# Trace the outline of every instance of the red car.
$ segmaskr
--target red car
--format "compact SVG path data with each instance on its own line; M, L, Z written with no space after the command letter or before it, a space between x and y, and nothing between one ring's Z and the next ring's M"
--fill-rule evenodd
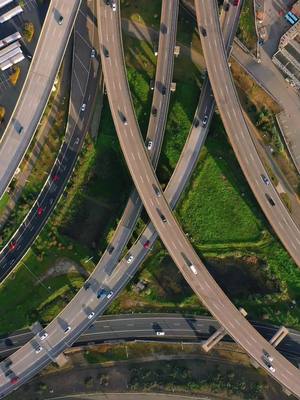
M9 244L9 250L12 251L16 248L16 243L13 239Z
M15 376L10 380L11 385L12 384L16 384L19 380L19 377Z
M150 241L148 240L144 243L143 247L146 249L149 249L150 245Z
M236 6L239 4L239 0L233 0L233 5Z
M40 217L43 213L43 208L42 207L38 207L37 212L37 213Z
M56 174L52 176L52 181L55 182L59 180L59 175Z

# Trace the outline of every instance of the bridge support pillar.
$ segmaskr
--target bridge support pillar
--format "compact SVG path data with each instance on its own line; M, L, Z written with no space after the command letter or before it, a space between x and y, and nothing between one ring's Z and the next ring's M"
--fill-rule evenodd
M275 334L270 340L269 343L275 347L277 347L280 342L288 335L288 329L283 326L281 326Z

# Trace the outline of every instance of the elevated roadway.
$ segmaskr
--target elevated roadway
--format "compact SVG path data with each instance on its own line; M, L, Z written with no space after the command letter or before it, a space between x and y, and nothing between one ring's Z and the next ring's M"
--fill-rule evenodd
M110 315L106 315L94 321L92 325L75 341L74 347L82 345L89 345L95 343L118 343L122 341L149 340L155 341L193 343L200 343L211 335L213 331L217 330L220 326L218 322L210 317L196 315L168 314L164 313L154 314L148 314ZM7 337L0 340L0 357L8 356L30 340L34 339L33 333L28 330L22 330L14 333ZM288 335L278 348L281 353L299 363L300 361L300 331L290 330ZM278 326L256 322L251 322L257 331L268 340L276 333L279 328ZM229 336L225 336L223 341L233 341ZM157 331L165 332L165 336L158 336Z
M100 11L98 19L99 25L99 38L101 43L110 50L110 58L105 58L101 52L103 70L106 83L108 96L115 125L123 153L133 180L149 216L166 248L181 272L201 301L218 320L232 338L264 369L293 393L300 397L300 371L290 363L263 338L239 312L212 278L187 239L173 215L166 200L163 195L158 196L153 186L160 187L150 162L142 140L133 107L128 85L124 63L119 15L109 7L100 2ZM267 351L273 358L274 374L267 366L264 356ZM114 77L118 77L118 88L112 85ZM190 267L194 265L194 270Z
M255 196L269 222L281 241L296 263L300 268L300 231L281 199L278 193L270 180L266 182L263 177L269 176L260 158L243 115L242 110L229 68L226 57L225 50L218 18L216 2L207 0L195 2L198 27L208 72L214 94L222 119L224 125L237 158L247 180Z
M40 35L38 43L24 84L17 103L5 131L0 143L0 198L1 198L14 175L30 144L47 103L67 45L80 4L81 0L68 1L58 0L51 0L49 7ZM63 24L58 23L60 16L63 16Z
M84 0L80 7L80 11L76 19L74 38L71 87L68 117L65 138L60 149L53 167L50 174L39 195L26 217L8 243L1 249L0 256L0 281L2 282L11 272L28 250L46 223L64 190L67 183L71 175L81 149L86 130L92 114L97 86L99 79L98 75L99 61L97 58L91 58L91 54L92 48L97 49L99 44L97 30L94 24L86 17L88 9ZM82 104L86 104L85 111L81 110Z
M175 0L171 2L167 0L163 0L162 3L160 25L169 27L168 33L159 35L158 55L153 96L151 110L146 138L146 145L148 146L151 140L152 145L148 152L154 168L156 168L159 159L161 147L163 140L168 112L170 97L170 89L173 73L174 49L176 42L178 7L179 0ZM129 240L135 227L138 218L142 209L142 203L135 188L131 193L124 211L113 237L108 247L101 258L100 264L105 266L107 272L110 274L117 263L122 252ZM166 92L164 96L160 89L164 85ZM107 51L109 56L109 49L101 47L101 51Z
M89 312L94 312L96 316L103 312L113 299L125 286L137 270L139 266L151 249L144 249L143 242L148 239L152 245L157 236L154 226L150 223L146 229L129 251L135 256L133 262L129 265L124 258L119 262L112 275L107 274L100 261L88 281L89 290L81 289L68 305L52 323L46 328L47 334L53 338L50 343L47 339L46 346L42 343L43 349L40 354L35 354L34 347L39 340L37 336L11 356L12 366L13 371L20 379L17 386L12 386L4 375L5 371L2 371L3 384L0 388L0 393L7 394L34 375L54 358L58 354L74 342L78 337L91 323L87 318ZM196 123L192 128L183 150L182 154L165 193L169 202L174 207L192 172L197 161L200 150L208 131L208 123L205 128ZM206 113L211 118L214 103L208 81L206 79L194 119L201 120ZM97 300L96 294L100 287L108 287L113 289L114 295L109 299ZM61 325L67 320L73 330L65 337ZM232 30L236 29L238 17L236 14L231 24ZM227 35L231 32L227 30Z

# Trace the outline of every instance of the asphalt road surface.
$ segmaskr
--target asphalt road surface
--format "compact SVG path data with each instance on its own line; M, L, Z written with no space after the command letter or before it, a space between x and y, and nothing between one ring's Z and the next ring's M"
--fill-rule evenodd
M231 75L226 57L219 23L217 2L209 0L195 1L197 18L202 46L211 83L216 101L226 130L236 155L252 189L274 229L294 258L300 266L299 237L299 231L281 201L273 185L264 182L261 175L268 176L258 155L245 121ZM257 333L247 337L251 331L244 321L239 334L232 335L235 340L271 375L284 386L297 396L300 397L300 372L269 345L267 347L265 342ZM262 355L265 350L272 355L274 371L271 371ZM240 335L245 328L244 338ZM233 319L228 316L228 322ZM270 200L275 202L273 207ZM269 196L269 201L265 196Z
M74 346L87 345L95 343L119 343L123 341L131 341L138 340L171 342L198 343L206 339L221 326L217 321L209 317L183 315L179 314L131 314L127 315L118 315L104 316L95 321L76 341ZM0 356L7 357L34 337L33 333L27 329L15 332L5 338L0 339ZM300 364L300 332L291 330L286 338L279 345L278 350L287 357ZM273 325L256 322L251 322L261 335L268 340L276 333L278 327ZM222 341L233 341L229 336L225 336ZM157 332L165 332L164 336L157 335Z
M87 22L86 16L88 11L85 0L80 6L80 10L77 16L75 25L73 59L71 87L68 118L65 139L60 149L56 160L49 176L36 201L24 220L7 245L1 249L0 256L0 281L2 282L11 272L28 250L46 223L64 190L72 173L74 167L81 149L87 128L93 109L93 105L99 80L98 75L99 59L91 57L92 48L98 48L99 41L98 40L97 30L93 24ZM82 104L86 104L85 110L81 111Z
M150 249L145 249L143 245L145 238L149 238L152 244L157 235L151 223L131 249L135 256L132 263L128 264L125 259L120 261L113 275L109 277L99 262L88 282L89 288L85 285L60 314L45 330L53 340L42 343L37 336L10 357L12 364L11 368L14 374L20 378L17 386L9 385L9 379L3 376L6 370L2 368L3 387L1 387L2 393L7 393L23 383L50 362L64 349L73 343L78 337L90 324L95 316L103 312L113 299L125 286L137 270L140 264ZM166 196L174 208L180 194L188 180L196 163L201 147L204 142L208 129L200 124L193 125L179 161L166 191ZM200 120L207 111L210 120L212 114L213 100L208 82L207 80L202 91L200 100L194 119ZM112 288L114 293L112 297L98 300L96 295L100 287L108 287ZM61 325L67 323L63 321L68 321L72 329L66 341ZM42 344L42 351L37 355L34 350L38 342ZM88 315L93 312L95 313L92 319L88 320Z
M54 81L62 61L81 0L70 1L56 0L52 0L50 4L40 35L39 41L37 46L23 87L17 103L7 127L0 143L0 197L2 197L16 170L22 160L33 137L50 95ZM58 24L58 20L61 14L64 18L62 25Z
M120 25L119 10L113 11L111 7L103 5L102 1L99 5L100 11L98 19L99 38L104 47L110 47L110 58L105 58L101 52L103 70L111 109L115 125L123 153L133 180L149 216L169 253L187 281L202 302L223 326L233 339L242 346L249 355L263 368L294 393L300 396L300 386L299 371L268 343L248 322L234 306L213 279L190 244L173 215L165 198L162 194L158 196L153 187L159 187L159 183L151 165L144 146L134 113L124 65ZM264 355L267 351L274 359L273 365L275 373L271 371L266 362ZM113 85L115 77L118 77L118 85Z
M219 22L217 16L216 1L195 1L197 18L202 46L211 83L216 101L227 133L240 165L251 188L258 202L277 235L296 263L300 268L300 231L298 226L296 225L272 183L260 158L246 123L225 55Z

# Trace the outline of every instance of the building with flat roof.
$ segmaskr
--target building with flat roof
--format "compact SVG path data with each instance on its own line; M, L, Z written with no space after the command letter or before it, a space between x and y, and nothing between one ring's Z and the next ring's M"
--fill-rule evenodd
M290 84L300 90L300 19L281 37L279 44L278 49L273 56L272 60L277 67L281 70L283 74L286 79ZM294 7L299 3L300 8L300 0L294 5Z

